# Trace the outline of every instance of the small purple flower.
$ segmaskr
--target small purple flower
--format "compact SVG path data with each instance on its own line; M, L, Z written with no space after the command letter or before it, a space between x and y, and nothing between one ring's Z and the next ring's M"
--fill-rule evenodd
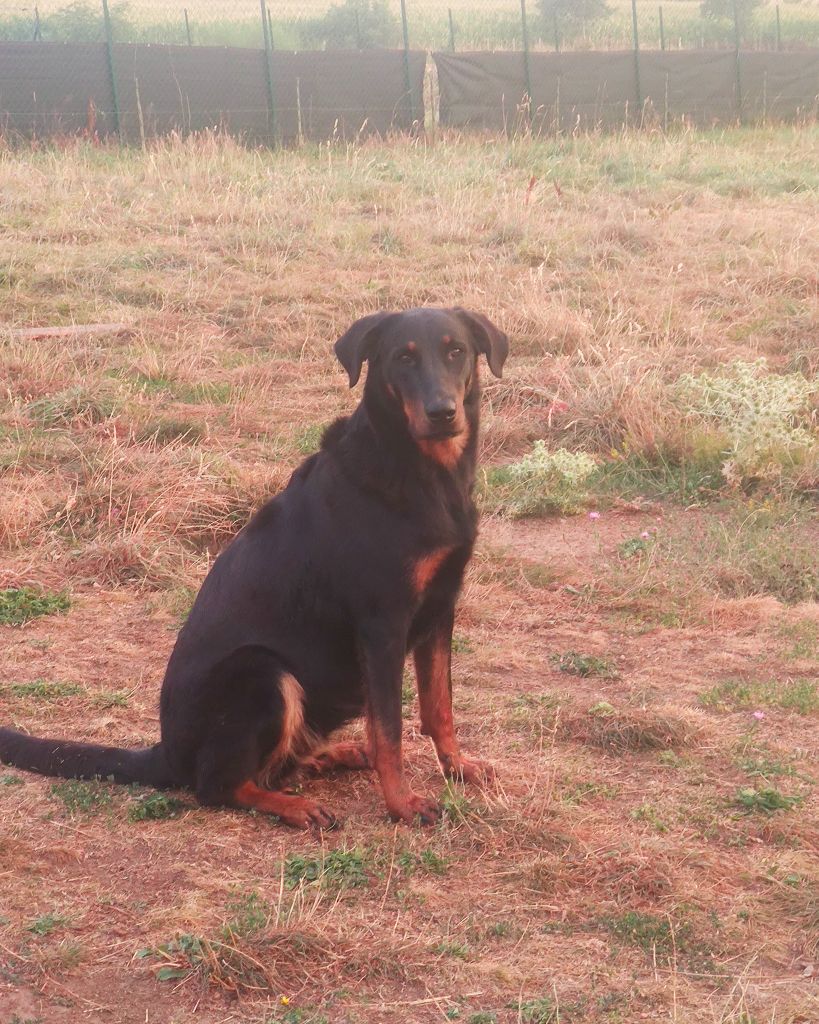
M645 530L641 532L640 537L641 539L646 540L650 539L651 535L649 531Z
M757 710L752 713L752 717L759 721L763 720L766 716L764 711L760 710Z
M599 520L601 516L600 512L594 511L588 512L588 518L591 520Z

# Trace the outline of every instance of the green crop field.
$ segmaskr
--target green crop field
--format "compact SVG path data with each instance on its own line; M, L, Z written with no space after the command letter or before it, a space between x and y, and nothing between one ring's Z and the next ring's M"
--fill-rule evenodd
M182 43L187 42L186 13L193 43L202 44L261 46L260 6L253 0L174 0L170 4L149 0L115 3L111 5L115 33L119 39ZM401 46L402 38L399 0L386 0L373 11L364 1L345 0L332 4L325 0L291 0L269 4L275 46L285 49L366 45ZM454 0L450 3L427 0L406 0L411 46L444 49L451 43L448 11L452 11L456 49L520 48L522 44L521 12L518 0ZM735 41L731 20L704 18L697 0L668 0L662 5L666 46L672 48L731 46ZM632 21L630 0L610 0L608 17L557 26L563 48L626 48L632 45ZM93 0L69 4L62 0L45 0L37 6L43 39L101 37L100 4ZM790 47L819 46L819 3L815 0L783 0L779 5L782 45ZM0 5L0 38L31 38L34 28L34 6L25 7L13 0L1 0ZM743 35L743 46L769 48L776 44L776 4L768 0L757 9ZM530 0L528 7L529 36L533 48L553 48L555 24ZM660 47L658 3L638 0L638 23L643 47ZM335 13L346 10L348 15L338 18Z

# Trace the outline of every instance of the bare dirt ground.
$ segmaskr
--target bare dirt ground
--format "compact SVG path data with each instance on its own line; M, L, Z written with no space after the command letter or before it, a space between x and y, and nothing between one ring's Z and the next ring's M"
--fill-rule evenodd
M219 139L167 143L141 154L79 148L1 152L4 326L125 321L124 335L27 342L0 334L0 589L33 586L70 594L68 611L0 627L0 721L38 733L138 746L156 740L158 685L179 624L213 556L316 443L321 426L356 401L328 353L340 328L374 307L458 301L486 311L512 335L508 376L485 389L483 464L509 463L539 439L589 451L621 473L576 515L520 520L487 513L460 607L454 645L455 704L464 748L495 763L499 785L487 793L444 787L429 743L417 733L417 703L409 674L405 685L405 745L414 789L444 795L446 821L427 831L392 825L369 773L300 782L344 820L343 829L320 836L286 830L262 816L202 809L184 792L158 803L151 793L100 783L64 783L0 766L0 1024L100 1021L112 1024L357 1022L807 1024L819 1021L819 809L816 792L819 728L815 481L805 463L788 484L744 493L691 485L688 440L670 401L678 374L765 355L774 371L817 373L816 130L575 140L551 143L445 140L434 150L407 144L259 156Z

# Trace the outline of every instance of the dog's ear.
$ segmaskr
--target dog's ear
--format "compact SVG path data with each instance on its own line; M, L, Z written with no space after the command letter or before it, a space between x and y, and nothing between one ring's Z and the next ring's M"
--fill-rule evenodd
M479 351L486 355L487 361L493 375L499 378L502 376L502 369L508 355L509 347L508 337L484 315L464 309L460 307L456 307L453 312L469 329L478 347Z
M356 321L335 343L334 350L337 357L349 376L349 386L353 388L359 379L363 362L370 357L378 336L378 330L386 319L393 314L386 312L379 312L364 317Z

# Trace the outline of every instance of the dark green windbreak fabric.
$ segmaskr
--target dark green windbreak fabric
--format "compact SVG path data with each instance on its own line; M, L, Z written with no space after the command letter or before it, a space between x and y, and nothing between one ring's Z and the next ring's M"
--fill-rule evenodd
M157 133L220 127L255 142L271 138L265 51L237 48L115 44L114 61L122 131L129 140ZM407 90L404 51L372 50L368 51L274 52L272 57L275 133L286 141L302 137L318 140L410 129L415 122L423 123L423 84L426 55L415 50L409 54L411 99ZM106 50L103 44L35 43L0 43L0 120L4 129L28 136L43 136L81 131L92 125L101 136L113 129L113 100Z
M639 90L633 51L606 52L530 53L529 62L530 101L524 106L527 93L526 64L522 53L434 53L440 93L440 120L443 125L507 131L525 122L537 128L614 127L650 119L684 119L703 125L733 121L741 114L746 119L792 119L815 114L819 92L819 51L776 53L741 52L738 77L736 53L728 51L641 51L639 57Z

